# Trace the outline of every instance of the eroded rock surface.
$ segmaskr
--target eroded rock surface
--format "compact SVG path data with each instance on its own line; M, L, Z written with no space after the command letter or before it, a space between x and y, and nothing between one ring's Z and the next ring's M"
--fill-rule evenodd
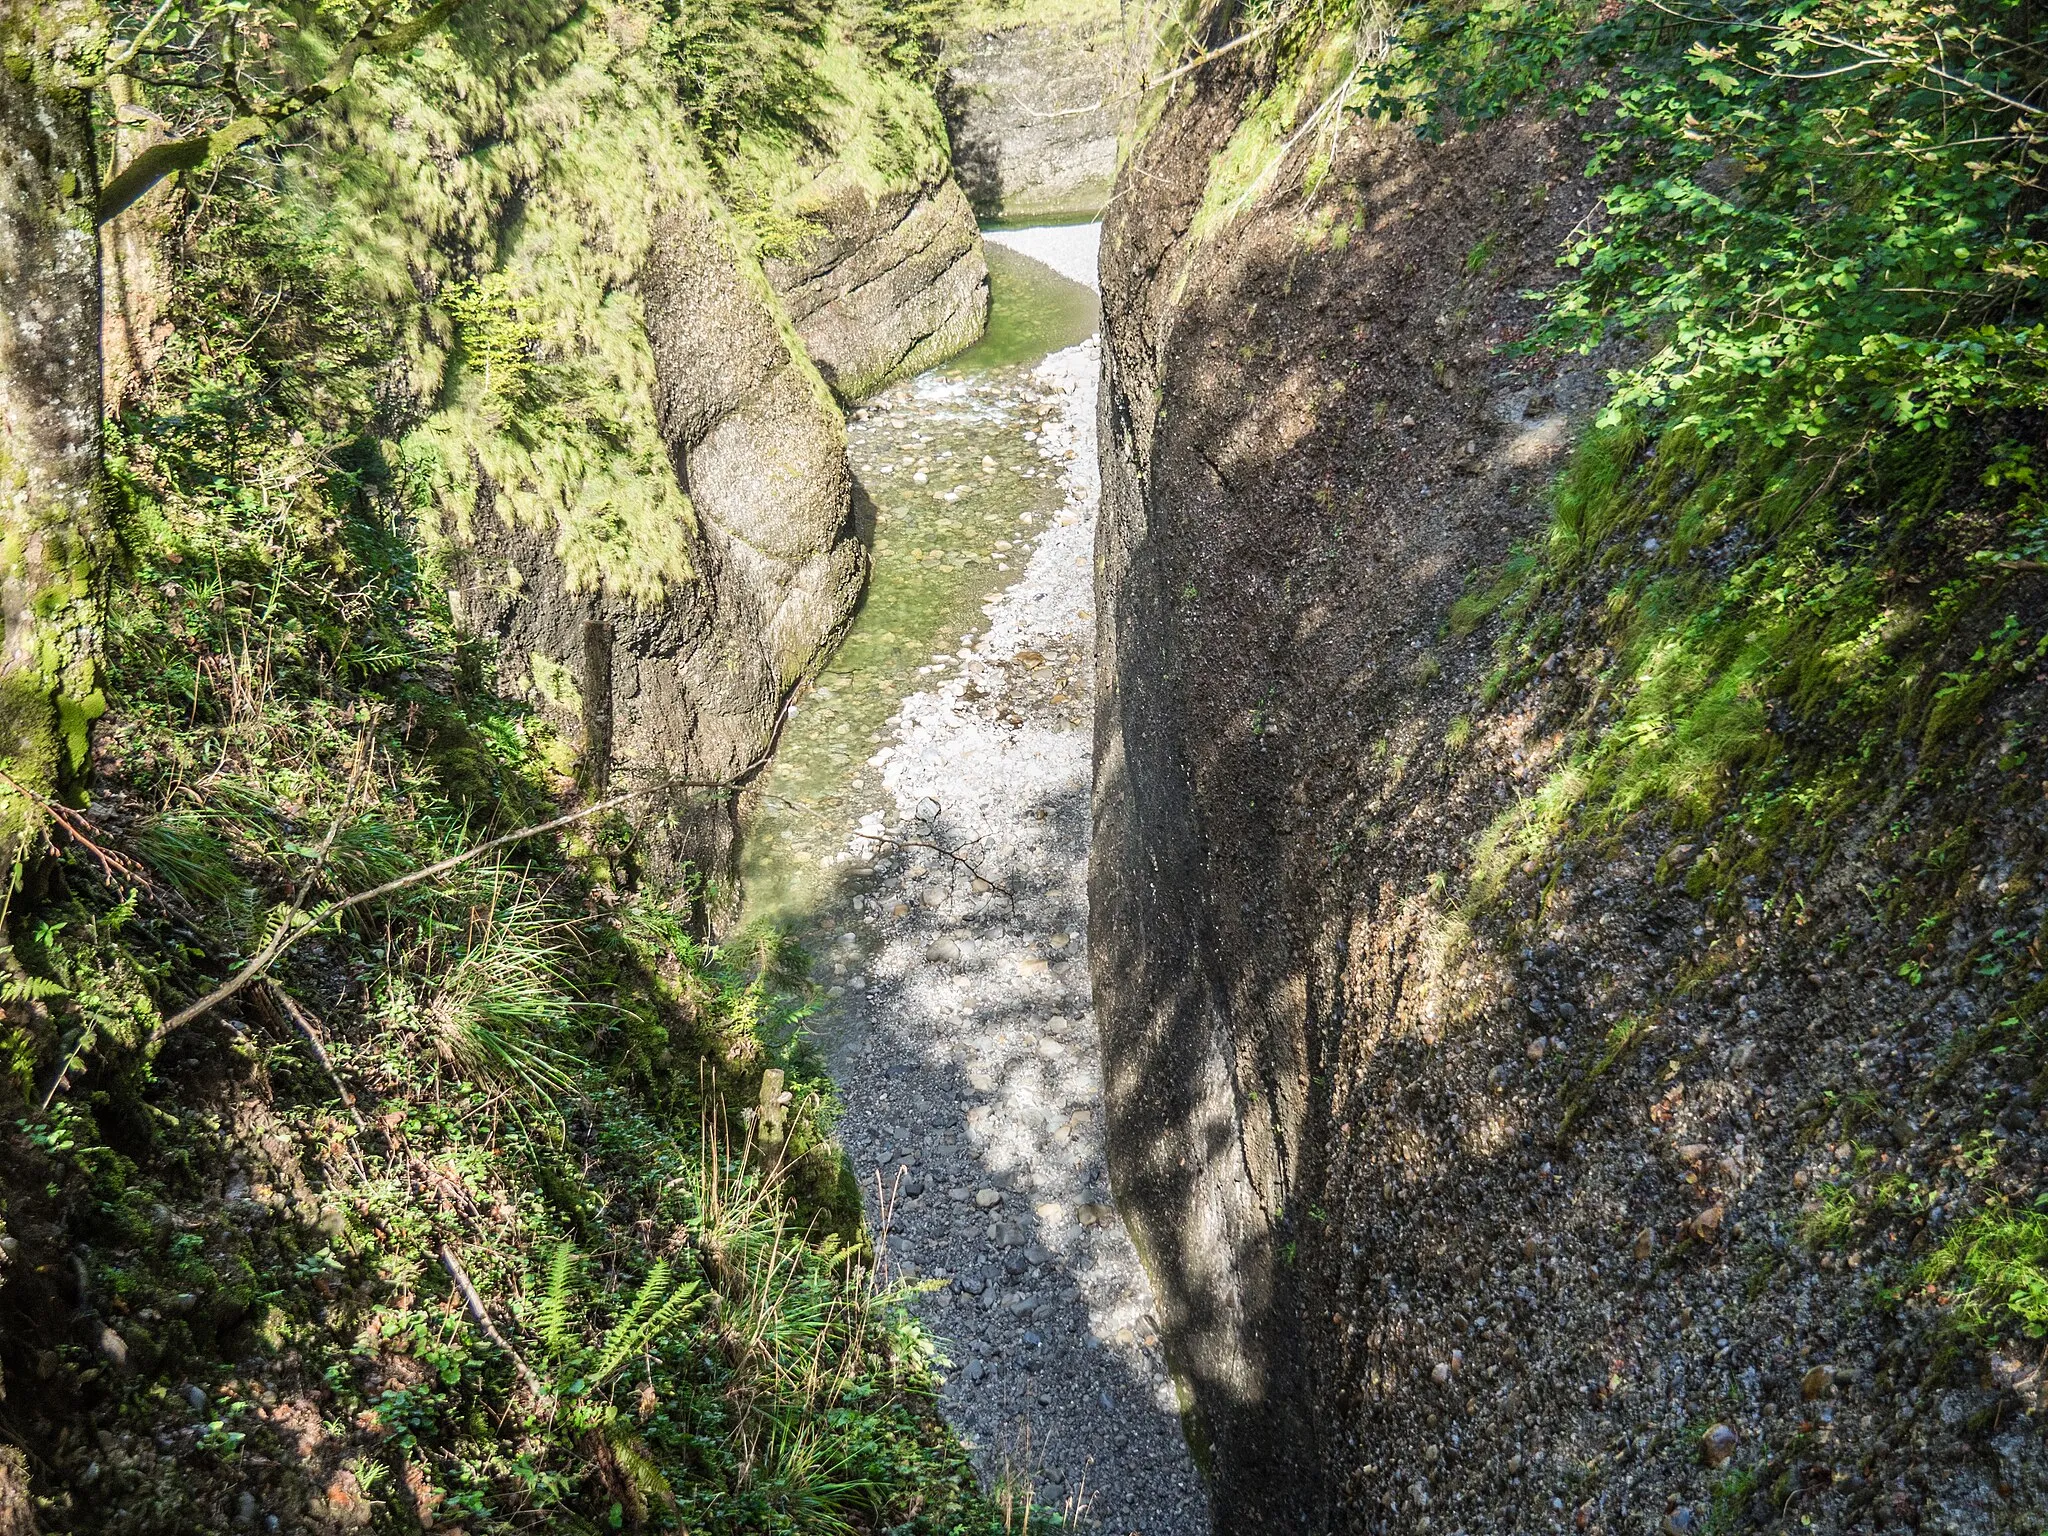
M2038 1168L2048 1145L2039 1089L1975 1051L2002 1011L1990 973L1887 964L1868 897L1918 856L1887 853L1876 782L1862 823L1836 830L1828 868L1768 858L1724 824L1683 832L1646 813L1571 842L1573 743L1605 728L1606 609L1599 586L1493 587L1513 553L1551 535L1550 482L1601 401L1601 357L1568 366L1506 352L1593 195L1575 131L1529 117L1494 121L1435 145L1381 126L1344 132L1310 195L1287 166L1235 216L1192 235L1211 169L1261 82L1222 59L1173 98L1123 170L1102 249L1105 358L1096 809L1090 885L1092 978L1104 1041L1110 1175L1157 1286L1160 1324L1213 1479L1216 1529L1233 1532L2021 1530L2048 1505L2036 1364L1961 1341L1935 1310L1904 1301L1956 1225L1964 1128L2012 1169ZM1896 790L1919 814L1982 825L1946 954L1982 952L2007 922L2039 923L2040 796L1997 798L1988 764L1967 808ZM1499 589L1541 621L1510 631L1479 599ZM1657 539L1602 546L1603 583ZM1754 871L1717 896L1735 859Z
M852 192L818 215L827 233L801 259L768 263L767 272L821 375L842 400L854 400L949 357L980 336L989 303L988 274L972 210L958 183L950 176L936 183L871 200Z
M1018 21L958 36L949 43L942 97L953 147L955 171L976 213L984 217L1017 220L1100 214L1115 174L1123 56L1117 11L1110 7L1049 22Z
M612 765L696 786L741 781L763 759L786 692L851 614L865 578L866 553L851 522L843 421L806 357L789 347L762 285L752 280L706 204L686 200L658 221L642 282L656 418L693 517L677 516L669 532L693 579L671 582L656 601L603 584L575 584L557 553L556 535L498 516L487 479L460 550L466 622L499 643L502 657L531 666L546 703L581 747L585 773L609 774ZM684 814L646 818L646 850L657 862L725 869L737 829L732 799L692 789L677 792Z

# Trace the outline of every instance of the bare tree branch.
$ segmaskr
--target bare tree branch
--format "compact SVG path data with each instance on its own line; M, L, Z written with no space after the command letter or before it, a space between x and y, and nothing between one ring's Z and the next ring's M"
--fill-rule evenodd
M344 912L416 886L500 848L550 833L632 801L640 792L630 792L582 807L551 820L507 833L367 890L322 906L310 914L304 913L296 896L274 934L232 978L160 1025L150 1036L152 1045L221 1004L259 977L292 946Z
M348 84L358 64L366 57L385 57L403 53L459 10L468 0L437 0L415 19L378 32L393 0L378 0L328 70L317 80L271 101L250 103L232 82L225 88L238 109L238 116L224 127L208 133L150 146L106 184L99 198L95 216L101 225L116 217L170 175L200 167L272 132L278 125L331 98ZM124 66L133 56L133 47L120 63Z
M540 1377L503 1335L493 1322L451 1243L444 1241L439 1250L439 1258L461 1298L472 1320L488 1340L508 1356L544 1414L552 1415L556 1401Z

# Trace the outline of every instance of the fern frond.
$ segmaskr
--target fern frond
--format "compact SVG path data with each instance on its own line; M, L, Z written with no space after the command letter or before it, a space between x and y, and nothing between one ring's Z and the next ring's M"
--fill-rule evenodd
M647 1341L669 1326L693 1302L697 1286L693 1280L671 1288L669 1282L670 1269L666 1260L658 1260L640 1289L625 1317L609 1332L601 1354L586 1378L591 1390L607 1380L643 1349Z
M566 1241L557 1246L551 1262L546 1290L536 1314L536 1325L545 1348L551 1357L560 1358L566 1354L574 1341L570 1327L569 1304L569 1282L573 1272L576 1255L572 1244Z
M69 995L69 989L58 982L47 978L31 976L18 976L0 983L0 1002L14 1002L30 1000L44 1000Z

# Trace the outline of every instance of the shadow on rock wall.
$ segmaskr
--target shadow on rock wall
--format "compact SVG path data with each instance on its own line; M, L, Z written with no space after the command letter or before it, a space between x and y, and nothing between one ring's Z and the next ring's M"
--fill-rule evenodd
M1759 1522L1797 1511L1831 1529L1978 1507L1977 1530L2043 1497L2038 1437L1993 1430L2039 1408L2037 1378L1955 1350L1936 1316L1871 1304L1861 1265L1908 1279L1939 1233L1902 1215L1872 1221L1841 1255L1814 1239L1812 1189L1894 1165L1927 1123L1960 1123L1950 1088L1922 1086L1911 1115L1833 1109L1865 1078L1893 1096L1990 1018L1990 992L1961 981L1938 1006L1868 960L1860 872L1777 868L1724 896L1673 879L1699 847L1643 816L1580 850L1504 856L1602 711L1600 595L1560 586L1520 681L1497 692L1499 624L1452 612L1550 527L1549 482L1599 399L1603 356L1565 365L1503 353L1535 317L1529 298L1591 198L1571 137L1540 121L1504 120L1436 147L1384 130L1348 137L1312 197L1275 194L1202 245L1183 238L1244 88L1220 67L1163 119L1127 168L1105 229L1101 660L1091 950L1108 1061L1109 1152L1121 1199L1152 1265L1175 1369L1191 1384L1222 1531L1694 1530L1713 1504ZM2038 810L2007 808L1984 844L2017 849L2040 835ZM1938 1432L1902 1402L1908 1388L1951 1404ZM2023 1104L2013 1135L2040 1130Z

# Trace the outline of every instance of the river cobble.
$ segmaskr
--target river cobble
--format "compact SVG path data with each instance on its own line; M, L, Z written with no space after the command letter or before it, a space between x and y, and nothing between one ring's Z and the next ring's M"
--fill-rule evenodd
M1063 476L1066 502L1035 537L1019 580L987 602L985 630L925 670L924 687L904 700L872 762L883 791L838 855L851 874L841 928L819 960L832 994L823 1040L846 1107L840 1138L866 1186L890 1279L914 1287L908 1302L948 1355L941 1403L991 1481L1092 1529L1176 1536L1208 1530L1203 1492L1182 1437L1176 1393L1159 1347L1148 1282L1116 1211L1102 1149L1101 1071L1085 953L1092 657L1096 343L1048 357L1033 381L1059 404L1036 433L1038 456Z

